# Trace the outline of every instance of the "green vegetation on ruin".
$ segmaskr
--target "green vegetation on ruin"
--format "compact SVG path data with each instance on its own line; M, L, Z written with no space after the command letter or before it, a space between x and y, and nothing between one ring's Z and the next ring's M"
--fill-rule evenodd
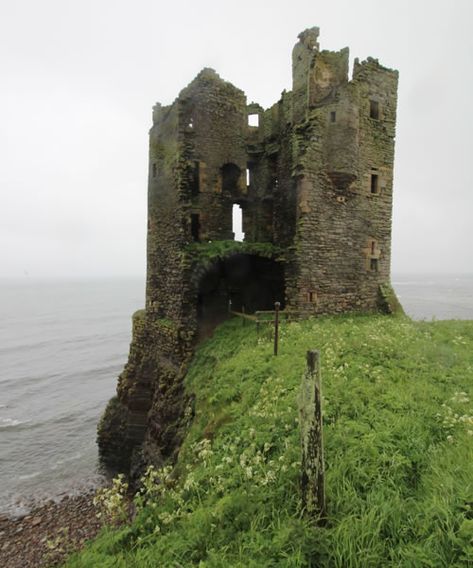
M473 322L412 322L408 318L380 316L324 317L282 326L279 357L272 356L272 346L263 330L258 337L253 326L236 319L223 324L197 351L186 380L187 391L195 393L195 417L181 451L176 469L159 488L147 481L149 499L139 498L139 512L131 525L116 529L105 528L99 538L68 562L67 567L203 567L207 568L292 567L461 567L473 565ZM306 349L321 350L324 405L326 477L328 524L319 528L303 518L299 506L299 460L298 391L304 369Z
M243 254L257 255L262 257L279 259L282 253L282 249L269 242L252 242L229 240L218 240L209 242L193 243L186 246L184 250L186 255L194 261L202 265L206 265L238 253Z

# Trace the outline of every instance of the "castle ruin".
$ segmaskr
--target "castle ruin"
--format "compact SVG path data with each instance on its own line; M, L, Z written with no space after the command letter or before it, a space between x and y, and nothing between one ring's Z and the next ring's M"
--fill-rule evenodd
M99 445L105 460L120 467L141 459L159 462L178 449L187 418L183 379L197 341L228 315L229 301L238 312L271 309L278 300L285 310L295 310L307 316L333 313L390 311L386 290L389 284L394 150L398 72L382 67L377 60L355 61L351 81L348 74L349 48L336 52L319 50L318 27L302 31L292 53L292 91L282 93L281 99L266 111L256 103L248 104L244 93L209 69L203 69L170 106L154 105L149 150L146 308L133 316L133 335L128 362L120 377L116 397L109 405L99 427ZM235 239L235 208L242 216L243 243Z

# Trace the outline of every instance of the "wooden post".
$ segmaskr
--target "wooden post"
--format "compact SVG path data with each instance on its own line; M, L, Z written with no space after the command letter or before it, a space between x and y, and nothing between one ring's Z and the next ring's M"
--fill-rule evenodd
M323 429L321 400L322 396L321 391L320 356L319 351L312 350L307 352L307 368L302 383L300 405L300 418L302 457L301 465L302 469L301 483L302 497L302 505L306 514L312 517L317 517L320 524L324 523L326 515L325 490L325 482L324 477L325 473L323 443Z
M274 355L277 356L278 352L278 346L279 324L279 314L280 302L275 302L275 318L274 322L275 326L274 329Z

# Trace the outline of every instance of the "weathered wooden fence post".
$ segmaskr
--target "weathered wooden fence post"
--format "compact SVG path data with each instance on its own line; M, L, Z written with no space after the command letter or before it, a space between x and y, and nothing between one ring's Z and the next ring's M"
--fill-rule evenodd
M274 355L277 356L278 352L278 346L279 324L279 314L280 302L275 302L275 318L274 323L275 327L274 328Z
M302 505L307 515L319 518L319 522L323 524L326 514L325 491L325 482L324 478L325 472L323 446L323 428L322 423L320 357L319 351L312 350L307 352L307 368L302 380L300 404L300 418L302 457L301 463L302 469L301 483Z

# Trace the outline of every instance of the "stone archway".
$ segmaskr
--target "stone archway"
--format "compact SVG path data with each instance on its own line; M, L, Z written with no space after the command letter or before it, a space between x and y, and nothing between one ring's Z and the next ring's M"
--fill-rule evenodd
M237 253L226 258L217 260L203 273L198 284L197 297L197 310L198 338L202 339L210 334L216 326L223 322L228 316L230 300L233 311L244 311L248 313L253 313L258 310L272 310L276 301L282 302L280 307L284 308L285 296L284 264L272 259L250 254Z

